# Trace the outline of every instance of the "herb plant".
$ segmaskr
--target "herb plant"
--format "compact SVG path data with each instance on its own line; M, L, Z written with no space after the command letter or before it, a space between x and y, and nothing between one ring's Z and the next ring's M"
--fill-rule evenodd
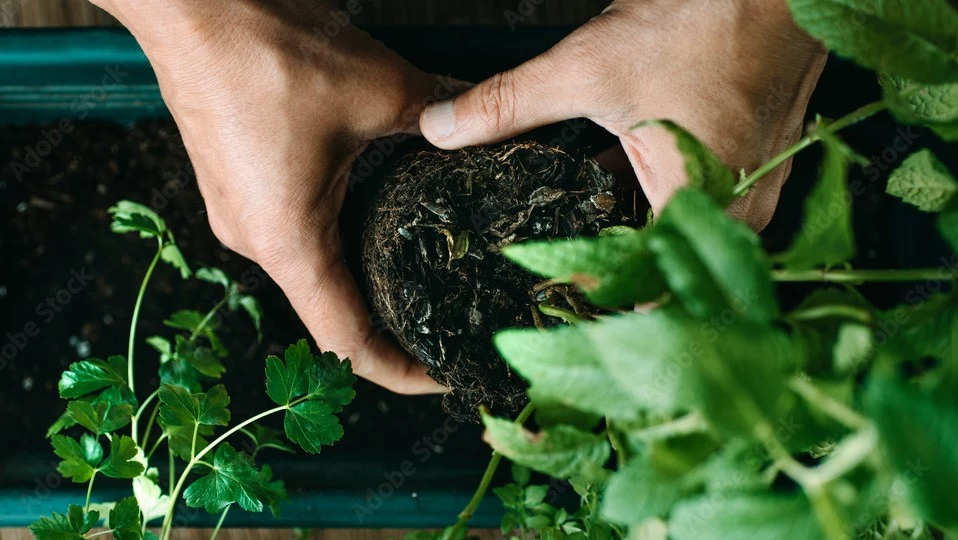
M736 175L683 128L667 122L653 122L672 131L685 158L690 185L678 193L652 224L641 230L620 229L599 237L509 246L503 253L517 264L556 283L577 285L593 304L610 310L609 315L562 317L568 324L552 329L508 330L494 338L501 356L529 382L529 405L514 422L484 414L485 439L496 451L476 494L455 525L430 537L461 538L502 457L555 479L568 479L582 499L582 508L572 516L544 502L544 488L530 485L527 473L514 474L516 482L495 491L507 509L501 530L512 538L774 539L907 538L958 538L958 336L958 300L953 289L955 266L913 269L855 269L849 265L855 253L848 168L868 163L838 138L840 130L885 110L904 123L929 127L945 141L958 141L958 10L946 0L789 0L796 21L836 53L878 71L885 97L834 121L819 118L801 141L757 170ZM825 146L820 178L806 201L803 227L785 253L765 254L755 233L726 215L725 208L787 159L818 142ZM888 193L937 217L938 231L954 251L958 251L958 182L930 150L922 149L910 156L890 178ZM887 311L874 308L855 288L867 282L916 282L905 304ZM822 283L795 310L782 312L776 292L794 282ZM524 427L535 409L537 428ZM633 310L633 306L655 302L655 309ZM544 315L562 316L548 305Z
M227 390L217 382L226 371L222 361L229 354L218 335L221 308L246 312L261 340L261 310L255 298L247 294L222 270L215 268L190 269L164 220L148 207L123 200L110 209L114 233L134 233L157 242L157 250L145 274L134 304L127 355L103 359L89 358L71 364L59 380L59 394L68 401L66 411L47 432L60 463L57 471L74 482L87 484L85 505L71 505L65 513L42 518L30 525L31 532L40 540L79 540L109 533L119 540L131 540L157 537L146 527L161 523L159 538L170 539L175 507L181 496L187 505L220 515L214 538L234 504L249 512L260 512L267 506L275 515L286 496L283 481L274 479L269 465L257 466L255 459L263 449L294 452L280 437L282 433L258 423L268 416L283 413L285 437L312 454L342 438L343 430L336 415L355 397L350 360L341 361L331 352L314 355L304 339L286 349L284 360L271 355L265 363L266 393L276 406L232 426ZM223 297L207 312L180 309L163 322L175 333L172 337L152 336L145 340L154 350L161 385L140 401L134 381L134 352L140 312L152 274L161 260L174 267L184 279L193 278L223 287ZM101 476L130 480L133 495L116 502L92 502L94 482ZM168 477L162 481L152 462L166 454ZM68 429L77 431L79 438L63 433ZM105 531L91 532L101 521Z

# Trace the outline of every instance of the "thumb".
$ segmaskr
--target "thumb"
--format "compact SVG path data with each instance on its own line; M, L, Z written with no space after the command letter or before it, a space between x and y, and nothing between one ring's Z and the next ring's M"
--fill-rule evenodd
M428 141L441 149L456 149L468 146L498 142L538 127L578 116L579 100L573 98L574 91L567 78L562 76L565 71L552 50L512 70L497 74L451 100L435 103L425 108L420 118L420 130Z

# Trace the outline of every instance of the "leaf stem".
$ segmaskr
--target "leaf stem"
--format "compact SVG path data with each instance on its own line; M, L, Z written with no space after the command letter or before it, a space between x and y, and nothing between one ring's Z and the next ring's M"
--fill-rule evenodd
M143 442L145 446L151 433L160 404L158 402L154 407L147 424L143 437ZM159 440L162 440L162 435Z
M821 269L803 270L773 270L772 275L774 280L780 282L818 282L841 283L879 282L947 281L952 279L947 270L940 268L928 268L924 269L882 270L825 270Z
M134 442L139 444L138 435L138 422L147 405L158 396L158 390L156 390L147 397L133 416L132 419L131 435ZM148 436L149 430L144 433ZM152 415L151 417L151 423L152 421ZM155 416L155 409L154 414Z
M470 501L464 509L459 515L457 522L442 536L446 540L456 539L460 530L467 526L473 515L486 493L503 456L498 451L493 451L491 458L484 472L479 485ZM521 425L525 423L535 410L535 406L530 403L521 411L514 421L515 424Z
M799 376L793 376L788 383L789 388L799 395L813 407L817 408L852 430L859 430L869 428L872 424L863 416L827 394L807 380Z
M229 504L223 511L219 519L217 524L210 537L210 540L215 540L221 528L230 509L233 504Z
M733 190L733 195L737 197L745 195L754 184L789 159L822 139L824 135L836 133L843 129L870 117L884 110L887 106L884 101L877 101L866 105L831 123L819 126L813 131L804 137L797 143L773 158L768 162L742 180Z
M175 506L177 500L190 471L206 454L229 437L248 425L272 414L283 411L290 407L292 404L278 406L268 410L254 416L246 420L225 432L212 442L193 456L180 476L170 495L171 503L170 509L165 517L162 527L162 540L169 540L170 537Z
M868 310L854 306L848 305L824 305L795 311L786 316L787 321L806 321L832 317L842 318L855 320L867 325L874 322L874 316Z
M556 317L561 319L568 324L577 324L582 322L582 318L573 312L553 305L543 303L538 305L538 308L540 312L548 316Z
M194 329L188 341L192 344L196 339L209 323L215 315L227 302L229 298L228 294L222 299L211 309Z
M158 448L161 443L168 437L165 433L158 438L153 446L150 451L146 454L147 459L151 458L152 456Z
M161 257L164 245L162 239L158 239L158 249L145 274L140 287L134 307L129 334L127 362L128 374L128 384L131 391L135 392L134 377L134 350L136 329L143 300L148 284L155 269Z
M89 510L90 501L91 499L92 489L94 482L98 469L94 469L94 471L91 476L88 486L84 508L84 513L87 513Z

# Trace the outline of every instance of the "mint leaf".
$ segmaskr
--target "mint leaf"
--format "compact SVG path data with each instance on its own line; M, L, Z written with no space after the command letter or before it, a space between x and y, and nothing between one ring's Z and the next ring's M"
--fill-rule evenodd
M603 517L611 521L629 525L638 524L651 517L666 515L672 506L684 496L685 490L677 478L669 478L638 459L635 459L610 478L605 491L601 508Z
M70 505L66 516L54 512L51 517L42 517L29 525L29 530L37 540L84 540L89 532L99 520L99 513L95 511L85 513L82 507L75 505Z
M482 420L486 428L483 438L490 446L513 462L561 479L581 474L587 475L593 471L601 469L610 456L611 450L606 438L568 426L555 426L534 434L511 421L496 418L483 412Z
M673 510L668 523L669 537L678 540L726 540L730 538L753 538L765 540L819 540L824 538L808 500L802 495L776 495L769 493L724 493L722 497L707 495L680 502Z
M727 305L731 306L742 319L766 324L776 318L778 311L769 265L762 251L758 237L745 225L727 216L724 211L703 192L691 188L678 191L663 211L658 222L653 229L667 229L683 237L714 280Z
M112 478L131 479L141 475L144 471L144 465L136 459L137 451L137 447L135 442L128 436L118 436L114 435L110 441L110 455L100 464L99 469L102 474Z
M885 455L892 469L903 481L909 500L922 518L944 529L958 529L958 496L953 487L953 479L958 477L958 409L952 395L945 399L937 400L925 393L883 376L879 376L870 381L865 394L866 412L878 428Z
M921 210L927 212L938 212L944 209L958 190L958 183L945 166L929 149L924 149L909 156L890 176L887 187L887 193L917 207Z
M229 443L223 443L217 447L212 466L208 474L192 483L184 492L184 497L188 506L195 508L203 507L211 514L218 513L230 504L236 502L243 509L252 512L260 512L263 508L262 500L266 495L259 472L248 455L237 451Z
M529 401L536 406L535 417L537 424L543 427L550 427L561 424L576 427L583 430L592 430L602 420L602 416L586 411L581 410L562 404L547 393L540 392L537 386L528 388Z
M901 305L879 314L876 327L884 330L876 339L884 338L883 348L906 361L919 360L925 357L934 357L946 363L950 360L954 345L952 337L952 329L958 314L958 304L952 294L940 294L929 297L926 301L913 305Z
M51 439L55 454L62 459L57 468L58 472L66 478L70 478L77 483L83 483L89 481L103 458L103 450L94 436L84 433L79 441L65 435L54 435Z
M306 340L301 340L285 350L285 362L274 356L268 357L266 361L267 393L276 404L287 407L284 422L285 432L288 438L310 453L318 453L323 445L329 445L342 438L343 430L336 415L356 395L352 389L355 379L348 359L340 362L334 354L326 353L314 357Z
M736 181L735 175L714 153L693 135L673 122L666 120L650 120L641 122L632 128L633 130L651 126L664 128L675 136L677 145L685 160L685 167L689 186L701 190L714 199L716 203L724 207L730 203L735 197L733 193Z
M899 77L886 75L882 77L885 100L892 114L901 122L929 127L945 140L952 142L958 140L958 83L924 85Z
M940 212L937 222L937 226L940 233L952 249L954 251L958 252L958 203L948 205L945 209ZM943 279L950 279L948 269L942 269Z
M782 258L787 269L807 269L822 265L831 266L846 262L854 256L855 248L851 212L851 195L846 184L849 162L855 154L835 137L830 135L823 138L824 160L821 168L820 179L806 200L802 228Z
M129 403L118 402L109 400L97 400L91 401L77 400L68 403L67 410L70 419L95 434L100 435L113 432L126 426L132 421L133 409Z
M122 356L110 357L110 362L94 358L72 363L62 375L58 385L60 396L66 399L78 398L96 391L112 386L125 386L127 382L125 376L126 363ZM117 369L122 364L122 369Z
M494 338L496 348L509 365L531 384L529 393L534 402L545 401L615 419L624 420L634 419L640 414L628 391L619 385L607 371L592 344L579 326L568 326L545 331L533 329L514 329L498 332ZM596 392L595 388L602 388L603 392Z
M823 41L828 48L869 68L909 78L924 83L941 83L958 81L958 30L958 12L945 0L816 0L788 0L795 21L811 35Z
M503 250L504 255L527 270L536 274L574 284L582 289L590 301L597 305L611 307L621 307L654 300L665 292L665 286L647 245L648 239L646 231L635 231L621 234L547 242L531 242L510 245Z
M874 338L872 329L865 325L854 323L845 323L839 329L836 342L834 346L834 364L835 372L841 374L854 374L867 360L871 356L874 346Z
M655 255L657 264L670 290L687 311L695 317L701 319L707 319L736 311L729 304L722 292L722 288L687 240L677 232L666 226L652 228L650 235L649 248Z
M116 540L140 540L144 539L140 510L134 497L127 497L117 502L109 514L109 526L113 531L113 535Z

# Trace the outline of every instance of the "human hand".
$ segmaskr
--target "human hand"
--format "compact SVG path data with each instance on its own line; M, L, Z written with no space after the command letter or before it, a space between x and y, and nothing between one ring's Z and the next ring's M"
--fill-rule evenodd
M674 192L687 183L683 159L676 148L674 136L661 127L632 128L637 122L648 119L671 119L702 140L733 170L753 171L799 139L809 98L825 63L826 50L795 26L784 0L617 0L605 11L544 54L515 69L497 75L452 100L428 106L421 119L422 133L436 146L447 149L496 142L545 124L581 117L589 118L619 138L622 146L654 210L658 212ZM764 228L773 216L781 188L791 169L790 159L762 180L747 196L734 202L729 212L758 229Z
M164 98L180 129L195 170L213 232L226 246L259 263L281 287L321 348L352 358L355 373L399 393L439 392L443 388L428 377L423 367L403 354L372 329L362 296L343 262L338 221L352 163L372 139L398 133L418 133L418 118L427 98L448 96L436 77L422 73L340 17L333 20L328 3L260 2L256 0L93 0L119 18L134 33L156 71Z

